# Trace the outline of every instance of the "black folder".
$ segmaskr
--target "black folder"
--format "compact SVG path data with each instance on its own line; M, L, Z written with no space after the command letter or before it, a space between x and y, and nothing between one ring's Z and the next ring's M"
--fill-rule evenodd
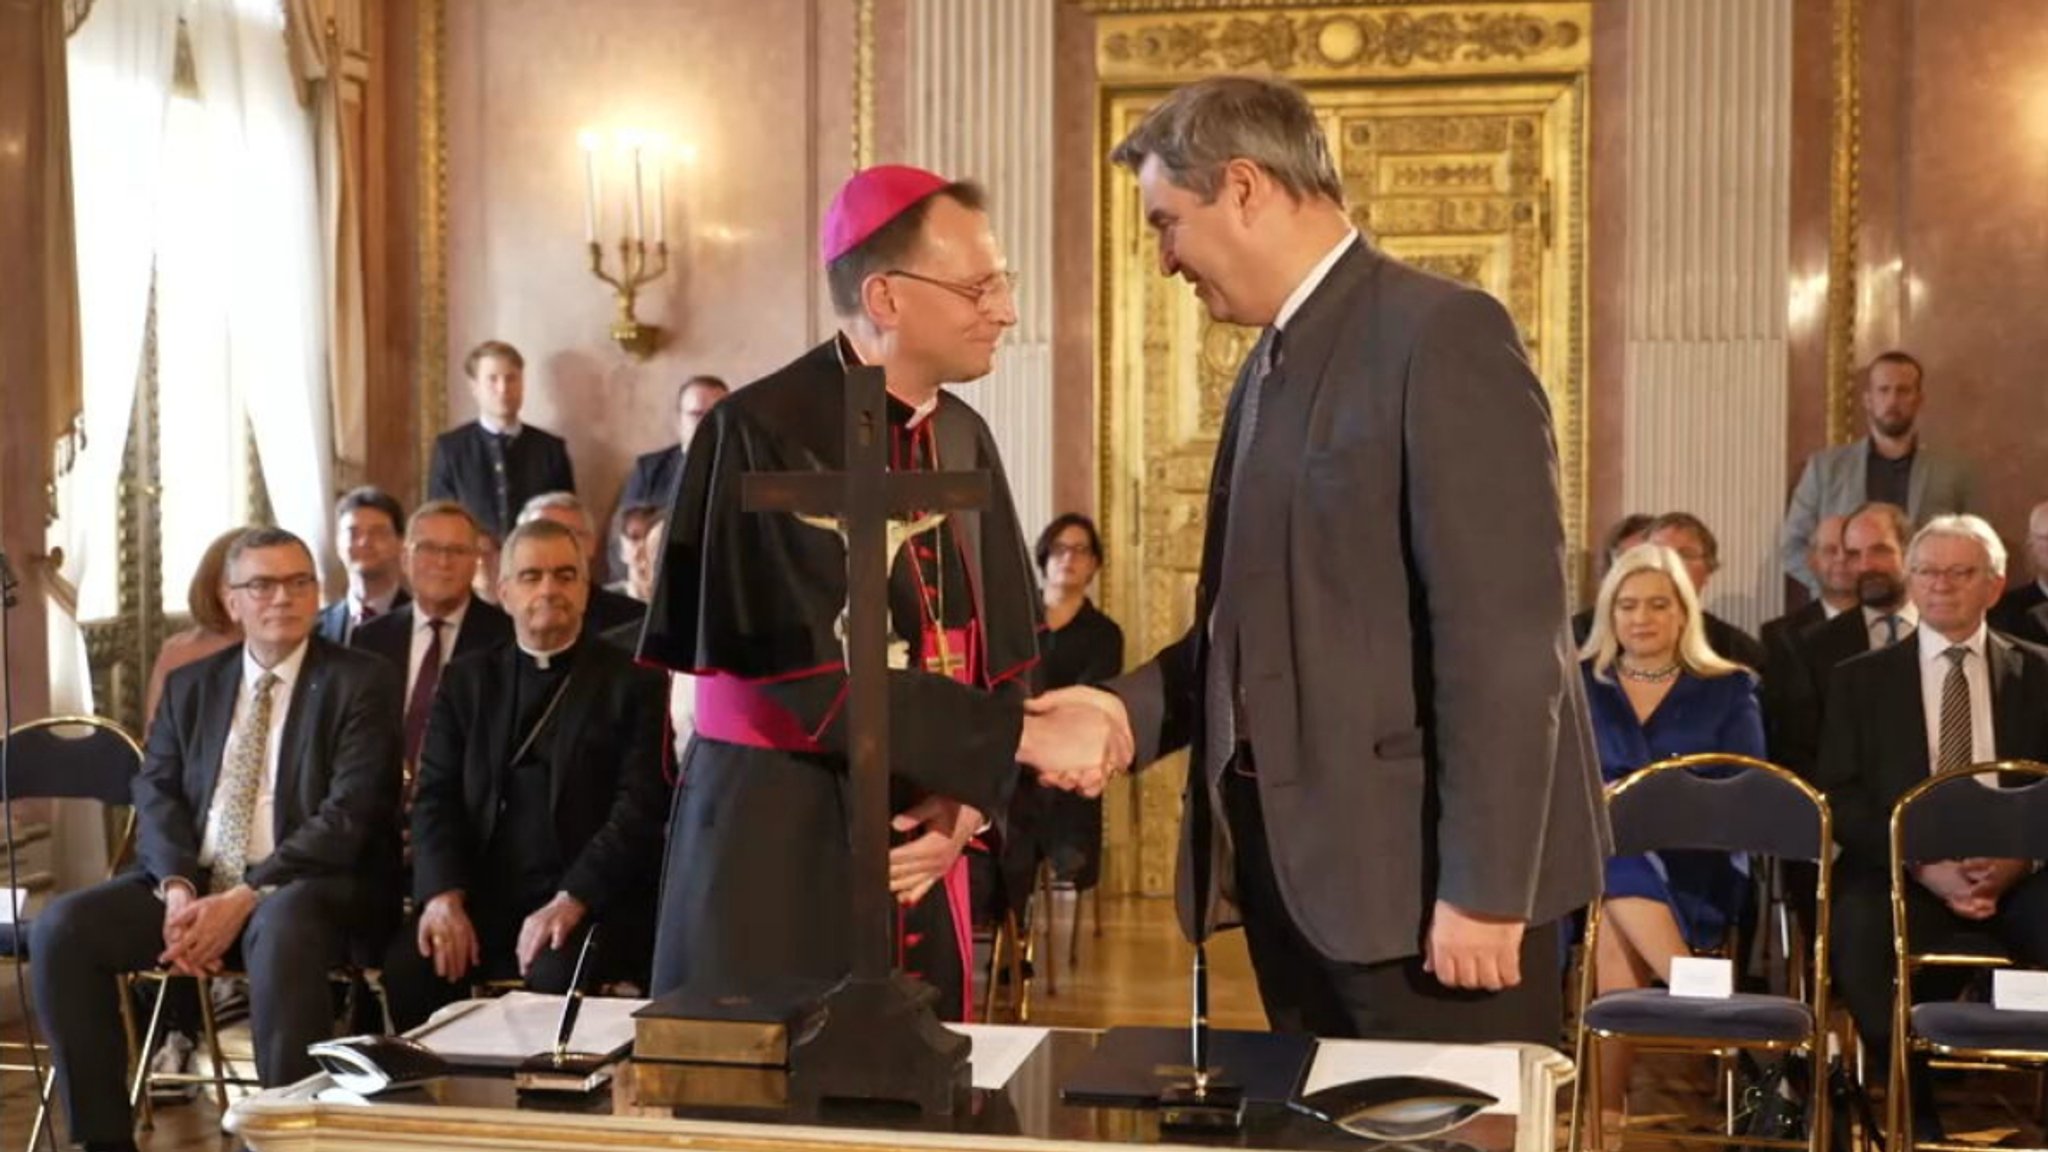
M1083 1065L1061 1088L1062 1100L1074 1104L1131 1107L1152 1107L1166 1088L1191 1081L1191 1037L1188 1029L1119 1027L1107 1030ZM1310 1036L1219 1029L1209 1032L1209 1058L1213 1076L1242 1086L1247 1102L1282 1104L1293 1098L1303 1081L1316 1047Z

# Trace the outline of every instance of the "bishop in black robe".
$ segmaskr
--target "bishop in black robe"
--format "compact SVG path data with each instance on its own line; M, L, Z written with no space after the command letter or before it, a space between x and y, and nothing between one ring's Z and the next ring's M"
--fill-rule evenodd
M719 991L782 977L836 978L851 967L845 659L837 628L847 591L845 548L836 534L783 513L744 510L740 479L749 472L844 470L844 375L857 354L840 336L714 407L690 446L670 514L666 545L640 649L641 660L697 676L696 733L685 755L670 822L653 978L654 995L684 986ZM995 483L987 509L950 515L935 529L912 538L893 559L890 581L892 803L899 812L930 793L956 799L990 816L1005 811L1020 774L1015 761L1036 651L1039 608L1031 567L993 439L979 414L943 390L925 411L890 398L892 468L989 471ZM903 967L938 987L941 1015L962 1016L972 996L964 971L969 947L964 868L957 864L948 879L902 916Z

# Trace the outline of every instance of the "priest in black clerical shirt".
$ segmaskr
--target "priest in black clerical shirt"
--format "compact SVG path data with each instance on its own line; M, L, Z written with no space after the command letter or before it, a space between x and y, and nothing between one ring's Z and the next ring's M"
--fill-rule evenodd
M392 1020L401 1029L414 1026L477 981L520 977L535 991L565 990L584 931L601 924L594 979L645 982L662 823L669 798L662 767L667 685L661 674L636 667L621 650L581 636L588 583L588 558L571 531L544 519L517 527L507 542L500 580L501 601L514 620L517 642L453 661L443 675L421 755L411 820L417 916L389 949L383 974Z
M502 540L526 501L543 492L575 490L574 475L564 440L544 430L521 422L524 358L511 344L496 340L483 342L469 353L464 365L480 418L439 435L434 446L428 478L428 499L456 501L469 509L492 539Z

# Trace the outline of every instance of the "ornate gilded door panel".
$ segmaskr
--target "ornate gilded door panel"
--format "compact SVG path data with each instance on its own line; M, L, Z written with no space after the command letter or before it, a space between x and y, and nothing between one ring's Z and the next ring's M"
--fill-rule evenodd
M1234 13L1162 13L1160 0L1137 0L1144 14L1120 14L1117 3L1098 3L1103 154L1175 83L1234 69L1277 71L1301 79L1321 112L1357 227L1385 252L1445 276L1481 287L1507 304L1551 397L1558 432L1568 536L1575 548L1583 535L1584 124L1591 7L1584 2L1295 8ZM1105 607L1125 623L1132 653L1141 659L1186 631L1192 606L1208 481L1228 392L1256 332L1212 323L1185 284L1160 277L1156 241L1144 224L1134 179L1104 164L1100 186L1102 233L1102 512L1111 557ZM1162 764L1110 795L1108 858L1114 890L1170 893L1184 763Z

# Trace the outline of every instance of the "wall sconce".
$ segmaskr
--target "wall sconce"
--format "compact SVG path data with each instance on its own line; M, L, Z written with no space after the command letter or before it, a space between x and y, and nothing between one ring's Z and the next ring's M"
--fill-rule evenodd
M666 239L666 173L669 151L666 138L624 131L617 134L621 173L631 180L625 194L619 197L618 268L616 275L606 271L601 233L605 220L602 139L597 132L585 131L578 138L584 152L586 175L586 237L591 273L614 290L618 310L610 334L621 349L638 360L647 358L658 345L661 329L638 322L634 308L640 288L665 274L669 266ZM651 262L646 223L646 170L652 167L655 207Z

